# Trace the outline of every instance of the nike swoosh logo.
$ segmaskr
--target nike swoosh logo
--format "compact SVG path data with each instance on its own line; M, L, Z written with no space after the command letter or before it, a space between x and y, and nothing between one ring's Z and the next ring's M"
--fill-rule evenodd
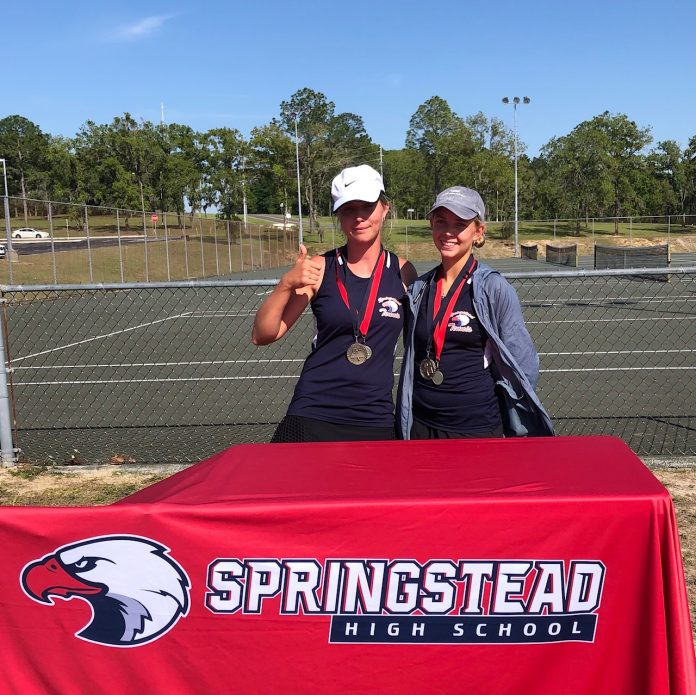
M344 184L344 188L349 187L347 186L353 185L351 184L355 182L353 181L349 181L351 182L347 182Z

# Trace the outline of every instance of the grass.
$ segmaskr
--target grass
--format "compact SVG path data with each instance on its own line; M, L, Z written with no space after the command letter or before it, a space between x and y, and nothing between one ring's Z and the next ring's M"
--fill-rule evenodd
M22 254L22 247L18 244L18 261L0 263L0 283L11 284L41 284L96 283L158 281L212 277L264 268L286 265L296 249L295 235L288 232L284 237L282 229L263 235L254 234L255 230L250 230L250 236L240 238L237 234L228 240L225 230L219 230L217 235L190 235L165 241L161 234L157 239L148 237L147 248L145 242L122 243L120 251L118 245L61 250L60 244L56 244L55 261L52 253Z
M162 214L156 225L146 214L147 242L143 239L141 214L132 214L128 230L123 216L89 215L90 249L61 246L60 239L85 238L85 229L64 225L66 217L54 216L55 253L23 253L21 242L13 246L19 254L15 263L0 262L0 284L72 284L183 280L220 276L265 268L283 267L295 259L298 229L276 230L251 215L246 229L241 222L228 223L214 219L196 217L182 216L179 228L177 216L167 213L167 238L165 242ZM520 221L519 226L519 241L553 239L581 242L615 243L620 239L664 239L668 231L667 224L621 222L619 236L615 235L613 223L605 221L583 224L578 231L570 222ZM383 238L386 246L415 261L432 257L431 231L426 220L390 220L384 225ZM303 237L312 255L343 244L343 236L335 217L320 217L323 241L316 231L310 233L307 219L303 226ZM101 237L128 234L135 242L122 238L122 247L96 245ZM488 238L493 241L503 239L502 223L488 222ZM669 230L673 235L696 234L696 227L673 224ZM28 225L48 230L46 219L31 217ZM24 223L23 218L14 218L13 227ZM511 246L501 250L502 255L513 252Z

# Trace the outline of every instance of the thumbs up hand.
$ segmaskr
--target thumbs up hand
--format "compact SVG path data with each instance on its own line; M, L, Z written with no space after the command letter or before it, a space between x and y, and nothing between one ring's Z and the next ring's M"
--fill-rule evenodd
M304 244L300 244L298 257L292 269L282 277L282 281L286 286L293 289L297 289L308 286L315 287L320 278L321 270L321 266L308 255L308 251Z

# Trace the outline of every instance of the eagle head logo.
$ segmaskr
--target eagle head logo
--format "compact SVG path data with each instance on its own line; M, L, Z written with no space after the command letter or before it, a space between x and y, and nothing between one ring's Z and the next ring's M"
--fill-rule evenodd
M458 328L463 328L469 325L471 320L472 316L466 312L460 311L453 313L450 318L450 322L449 325Z
M32 599L40 603L54 605L54 596L67 601L78 597L91 605L93 619L75 635L89 642L118 647L134 647L153 641L169 631L181 617L188 614L190 581L184 570L168 555L169 548L143 537L114 535L91 538L57 548L54 552L28 564L22 570L20 580L24 592Z

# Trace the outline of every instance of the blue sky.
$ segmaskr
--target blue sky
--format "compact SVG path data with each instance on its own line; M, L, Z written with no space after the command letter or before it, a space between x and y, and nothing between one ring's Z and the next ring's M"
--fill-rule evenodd
M493 3L446 0L438 2L376 0L285 2L270 1L134 2L35 2L6 4L2 13L5 77L0 98L0 118L17 112L38 124L47 133L73 136L87 119L104 124L126 111L136 117L158 122L163 101L166 121L185 123L198 130L224 126L236 128L244 134L278 115L280 103L304 86L323 93L336 104L336 111L362 115L368 134L386 149L402 147L411 116L428 97L441 96L461 117L480 112L501 118L512 128L512 107L501 104L502 96L530 96L531 104L517 108L519 136L533 156L552 137L567 134L577 124L602 112L625 113L642 127L651 126L655 140L676 139L683 147L696 132L696 2L669 0L657 3L640 0L585 0L581 2L504 0Z

